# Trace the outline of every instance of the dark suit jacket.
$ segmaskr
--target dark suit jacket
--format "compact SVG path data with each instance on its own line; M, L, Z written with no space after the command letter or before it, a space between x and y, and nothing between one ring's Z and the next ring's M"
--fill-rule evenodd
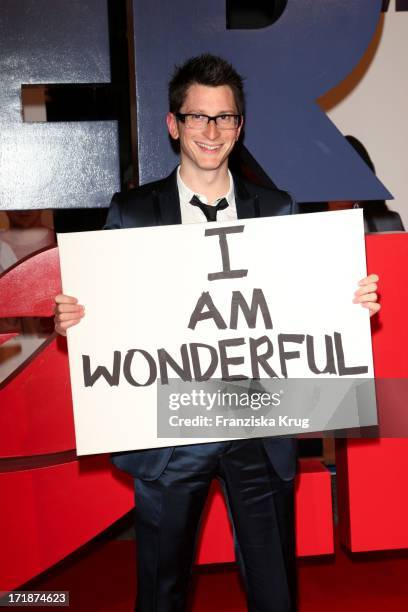
M124 193L117 193L113 197L104 229L117 229L160 225L181 224L181 217L176 170L170 176L162 180L150 183ZM295 211L295 205L288 193L278 190L267 189L247 182L234 176L235 197L238 219L291 214ZM113 462L119 468L141 479L156 480L165 468L173 451L173 447L162 448L119 453L113 454ZM291 438L264 438L264 445L271 463L281 478L288 481L294 477L296 470L296 440ZM195 445L191 445L192 453Z

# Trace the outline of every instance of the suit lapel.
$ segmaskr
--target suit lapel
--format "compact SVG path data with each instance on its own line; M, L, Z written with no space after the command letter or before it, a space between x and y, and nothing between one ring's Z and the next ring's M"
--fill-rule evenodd
M238 219L242 219L260 217L259 208L258 196L251 196L248 192L243 182L235 175L233 176L234 181L235 199Z
M157 199L156 204L158 208L158 220L159 224L166 225L181 224L181 217L180 204L177 183L177 169L175 169L161 184L154 194Z

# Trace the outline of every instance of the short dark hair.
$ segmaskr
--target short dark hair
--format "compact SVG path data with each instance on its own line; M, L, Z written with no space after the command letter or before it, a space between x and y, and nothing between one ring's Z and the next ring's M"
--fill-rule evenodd
M244 114L245 106L245 99L243 83L243 79L228 61L218 56L207 54L202 55L191 58L182 65L176 67L175 71L169 83L169 106L170 112L175 113L179 112L183 104L186 97L188 88L193 84L197 84L215 87L226 85L232 89L237 110L239 114Z

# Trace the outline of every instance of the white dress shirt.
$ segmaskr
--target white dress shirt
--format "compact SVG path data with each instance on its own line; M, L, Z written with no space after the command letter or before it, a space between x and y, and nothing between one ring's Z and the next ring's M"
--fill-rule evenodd
M205 215L199 207L189 204L195 194L204 204L216 205L225 196L229 206L222 210L218 211L217 216L217 221L232 221L237 220L237 215L235 199L234 183L230 171L228 170L230 185L228 192L216 200L215 202L209 203L207 198L202 194L195 192L185 185L180 176L180 165L177 170L177 182L179 195L182 223L194 223L207 222Z

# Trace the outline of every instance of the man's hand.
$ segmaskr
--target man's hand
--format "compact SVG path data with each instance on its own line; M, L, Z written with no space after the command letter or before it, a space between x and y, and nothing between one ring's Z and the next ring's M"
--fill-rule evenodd
M79 323L85 314L84 306L78 304L78 300L71 296L60 294L55 297L56 306L55 313L55 331L61 335L66 336L66 330L71 327ZM378 302L377 285L379 278L377 274L372 274L359 281L359 288L355 293L353 303L359 303L364 307L369 309L371 317L380 310L381 306Z
M70 327L78 324L85 314L84 307L78 304L78 300L76 298L62 294L55 296L56 304L54 322L55 320L55 331L61 335L66 336L66 330Z
M377 274L371 274L358 282L359 288L355 293L355 296L352 303L360 303L363 307L368 308L370 312L370 316L372 316L380 310L381 306L378 302L377 285L379 278Z

